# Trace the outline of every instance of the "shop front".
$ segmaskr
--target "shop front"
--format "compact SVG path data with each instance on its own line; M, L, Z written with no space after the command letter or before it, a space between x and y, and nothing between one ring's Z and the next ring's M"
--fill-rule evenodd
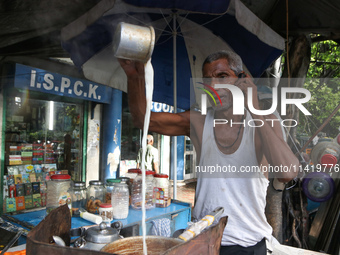
M141 133L132 127L128 128L131 124L129 113L124 110L123 93L116 89L56 71L52 68L48 70L18 63L8 63L5 68L8 79L2 81L2 88L1 92L2 106L1 165L1 187L0 202L3 206L0 213L0 231L3 219L13 227L10 231L24 230L18 244L25 244L30 230L34 229L49 215L46 209L48 205L48 184L52 176L58 174L71 176L73 182L84 182L88 188L91 180L101 180L104 185L107 179L117 178L123 175L123 167L122 162L126 154L131 161L136 159L131 155L132 149L128 145L133 143L135 151L139 149ZM156 224L165 221L172 235L176 230L186 228L187 222L191 220L191 204L174 200L166 207L154 208L146 212L147 235L152 235ZM128 217L120 220L123 226L122 233L127 237L142 234L142 211L133 209L130 205ZM159 136L155 134L156 145L162 157L160 163L163 172L170 173L170 137ZM70 228L77 229L95 224L79 216L72 215ZM118 221L114 219L112 223Z
M2 187L0 196L4 203L3 211L10 212L24 210L46 206L46 183L52 174L69 174L73 181L83 181L87 179L86 173L87 161L87 148L90 152L88 157L99 156L100 121L93 116L96 111L94 106L90 109L89 105L102 104L107 104L111 103L112 88L69 76L17 63L11 63L6 66L7 77L14 77L4 82L2 91L3 103L1 166Z

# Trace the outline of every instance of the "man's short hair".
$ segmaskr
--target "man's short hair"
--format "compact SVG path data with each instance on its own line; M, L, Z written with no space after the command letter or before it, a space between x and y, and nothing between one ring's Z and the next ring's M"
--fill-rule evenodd
M147 138L147 144L148 144L153 141L153 136L152 135L148 135Z
M238 74L243 71L242 58L241 60L240 56L235 53L231 51L224 50L220 50L220 51L213 53L208 56L207 57L203 63L202 67L202 71L205 64L211 63L217 60L222 59L227 59L230 67L235 73L236 74Z

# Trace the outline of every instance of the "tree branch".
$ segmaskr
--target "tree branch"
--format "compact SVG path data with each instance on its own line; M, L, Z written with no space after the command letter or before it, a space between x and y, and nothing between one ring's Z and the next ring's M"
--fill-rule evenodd
M322 61L310 61L310 63L323 64L338 65L340 65L340 63L336 62L332 62Z

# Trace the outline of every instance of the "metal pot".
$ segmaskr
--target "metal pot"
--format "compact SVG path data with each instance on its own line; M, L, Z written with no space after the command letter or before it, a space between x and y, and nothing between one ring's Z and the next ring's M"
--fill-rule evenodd
M109 243L113 242L119 239L120 239L119 232L122 226L121 222L116 222L112 224L115 228L107 226L107 224L103 222L96 226L92 227L85 230L83 229L81 236L75 240L74 245L77 248L84 248L94 250L99 250L104 246Z
M143 254L143 236L133 236L135 237L130 237L118 240L112 243L108 244L101 249L101 251L109 253L119 254L123 255L136 254ZM146 242L148 251L148 255L157 255L162 254L168 250L180 244L184 243L184 241L176 238L171 238L159 236L146 236Z
M113 40L113 51L118 59L119 58L135 60L143 62L147 62L150 58L152 54L154 48L155 40L155 33L153 27L147 27L135 25L127 23L121 22L116 28Z

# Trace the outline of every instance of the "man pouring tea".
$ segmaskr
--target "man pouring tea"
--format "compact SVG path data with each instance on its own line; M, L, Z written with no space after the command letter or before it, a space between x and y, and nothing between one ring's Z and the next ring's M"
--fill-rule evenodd
M268 172L260 170L260 162L265 158L269 165L291 170L277 172L275 176L280 182L287 182L296 177L299 162L283 138L279 121L271 123L265 121L266 118L277 119L274 115L266 116L256 115L250 111L246 102L244 106L245 110L243 115L233 115L233 96L230 90L216 86L216 84L231 84L241 89L247 99L248 87L253 88L252 101L255 108L259 110L256 88L249 75L243 71L241 58L235 53L227 51L219 51L208 56L202 65L202 74L204 83L214 88L219 96L221 103L212 104L205 115L198 111L193 110L177 113L151 112L149 131L171 136L188 135L195 147L199 164L197 169L206 169L197 173L197 183L193 213L193 218L200 219L219 206L224 207L224 215L228 215L228 223L223 233L220 254L255 254L266 254L266 239L270 241L272 237L272 229L265 218L266 193L268 185ZM144 63L121 59L119 61L127 76L129 106L135 127L143 128L146 107ZM205 170L213 166L221 169L232 166L233 171L209 173ZM259 127L254 127L247 124L253 120L263 120L263 125ZM216 125L215 119L228 120L228 124ZM246 172L241 169L254 169Z

